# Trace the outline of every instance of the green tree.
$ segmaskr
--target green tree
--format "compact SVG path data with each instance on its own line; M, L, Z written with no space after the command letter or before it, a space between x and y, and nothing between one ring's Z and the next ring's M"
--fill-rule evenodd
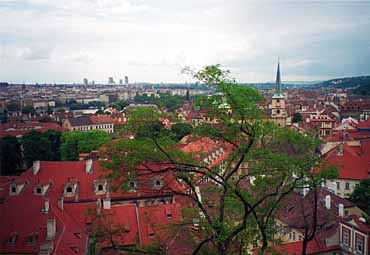
M22 138L22 142L24 157L27 167L30 167L33 163L33 161L38 160L43 160L48 161L53 160L52 146L50 140L41 133L35 130L33 130L30 132L25 134Z
M25 106L24 108L23 106L22 113L25 114L31 114L33 116L37 115L36 114L36 112L33 106Z
M221 70L219 65L212 65L194 73L194 77L209 86L213 86L216 91L215 95L199 97L197 101L199 107L207 110L207 117L218 120L217 124L205 123L193 131L193 135L207 136L222 144L226 144L233 148L229 156L221 166L212 167L192 154L181 151L172 136L160 129L155 135L138 136L134 139L119 140L109 145L103 156L112 159L103 163L103 166L113 170L109 177L116 179L120 176L139 176L145 174L140 171L143 166L152 174L155 170L144 162L152 162L154 166L163 165L162 173L172 173L189 192L171 190L177 195L183 196L192 201L194 215L199 215L198 220L202 230L202 240L198 235L194 248L194 255L208 250L213 254L229 254L238 250L241 254L246 247L256 241L261 241L261 255L268 249L268 243L273 237L271 228L276 210L284 197L298 188L321 182L324 176L308 178L311 174L311 169L319 167L319 157L315 152L320 141L288 129L282 129L273 123L262 118L263 113L258 107L258 103L264 98L255 89L239 85L235 80L229 77L229 72ZM143 108L141 113L130 118L134 131L143 128L149 129L160 113L151 112ZM211 187L200 190L199 178L207 178Z
M10 111L19 111L19 107L18 104L12 103L8 105L7 106L7 110Z
M366 213L369 218L370 214L370 179L366 179L361 181L359 186L356 187L354 191L351 195L349 199L357 206L361 209Z
M100 130L92 130L94 131L85 132L75 131L63 133L62 138L62 143L60 148L61 158L63 160L73 160L71 161L78 160L79 153L86 153L99 149L103 145L111 140L111 136L105 132Z
M6 109L2 112L0 112L0 123L7 123L8 121L8 112Z
M0 175L15 175L20 168L21 168L22 164L21 145L17 138L13 136L4 136L0 141Z
M193 132L193 128L190 124L184 123L176 123L171 127L171 131L175 133L175 136L176 140L181 140L184 136L189 135Z
M129 105L129 103L127 101L123 100L120 101L112 104L111 103L111 107L118 110L122 111L125 107Z
M302 122L302 117L300 113L299 112L295 112L293 116L293 120L292 118L293 123L298 123Z
M43 137L47 138L49 141L50 142L51 156L50 160L54 161L58 161L61 160L60 149L61 143L61 139L62 133L59 131L54 130L50 129L43 133Z

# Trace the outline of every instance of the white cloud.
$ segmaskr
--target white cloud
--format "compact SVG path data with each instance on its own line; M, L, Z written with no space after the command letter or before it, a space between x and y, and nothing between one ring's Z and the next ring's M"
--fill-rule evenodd
M352 54L352 48L358 48L359 39L370 38L365 32L369 27L370 4L335 4L305 3L293 4L266 2L260 4L239 0L224 1L218 0L190 0L186 1L158 0L154 1L146 0L7 0L7 5L0 4L0 77L15 82L23 82L25 78L32 80L78 82L84 77L98 81L105 82L108 76L122 77L128 74L133 81L182 81L189 79L180 74L181 67L187 65L198 67L208 64L220 63L229 68L238 79L260 81L273 80L276 58L280 55L287 80L296 77L305 77L315 79L315 66L328 67L327 59L336 54ZM342 39L349 34L352 38L344 50ZM30 61L36 62L32 67L35 76L22 70L29 70ZM344 68L330 69L331 75L336 75ZM353 70L347 71L355 73L357 69L356 61L353 57ZM362 57L369 53L368 43Z

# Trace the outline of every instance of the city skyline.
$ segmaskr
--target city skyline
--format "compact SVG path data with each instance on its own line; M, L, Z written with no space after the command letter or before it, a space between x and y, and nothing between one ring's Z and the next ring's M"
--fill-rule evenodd
M239 82L266 82L273 81L278 55L280 58L284 81L299 80L308 81L369 74L368 67L370 63L370 3L351 2L323 3L301 1L297 3L274 3L269 1L259 4L253 2L208 0L204 1L176 2L166 0L158 1L118 1L114 0L96 1L81 0L69 1L22 0L7 0L0 3L0 79L12 83L62 83L79 83L85 77L100 83L105 83L108 77L123 78L126 74L132 82L192 82L191 78L181 73L181 69L186 66L197 68L210 64L220 64L231 71Z

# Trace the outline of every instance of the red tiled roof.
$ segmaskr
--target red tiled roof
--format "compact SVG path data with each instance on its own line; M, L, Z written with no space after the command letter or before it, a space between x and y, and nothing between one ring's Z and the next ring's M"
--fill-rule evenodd
M307 254L314 254L332 251L338 250L341 248L337 245L331 246L326 245L324 240L319 240L315 239L309 242L308 241L307 251L306 249ZM280 253L280 254L289 255L298 255L302 254L302 249L303 241L299 241L297 242L288 243L286 244L278 245L271 247L271 249ZM268 252L267 255L271 255L276 254L272 252ZM258 250L255 250L254 253L256 255L258 254Z
M36 130L42 132L44 132L51 129L54 130L60 131L64 131L64 130L61 126L56 123L50 122L28 122L24 123L16 122L18 123L14 123L0 124L0 137L3 136L9 135L14 136L21 136L31 131L32 130Z
M359 122L358 126L357 127L357 128L362 129L370 129L370 118L369 118L365 121Z
M345 144L343 146L343 155L338 155L339 148L337 147L327 153L326 157L325 157L327 161L337 167L337 170L339 175L339 179L343 179L360 180L369 178L369 160L366 160L364 156L359 154L352 148L349 145Z

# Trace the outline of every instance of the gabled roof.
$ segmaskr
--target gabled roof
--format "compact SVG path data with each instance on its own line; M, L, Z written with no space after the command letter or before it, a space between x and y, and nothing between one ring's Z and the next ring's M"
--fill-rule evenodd
M347 217L342 219L341 222L342 223L349 225L354 227L363 233L368 234L370 234L370 225L367 225L365 222L361 221L361 220L358 216L354 215L351 215Z
M361 180L369 178L369 161L363 155L359 155L356 151L347 144L343 144L343 154L339 153L339 146L333 149L326 154L325 158L329 163L334 165L337 169L339 175L339 179Z

